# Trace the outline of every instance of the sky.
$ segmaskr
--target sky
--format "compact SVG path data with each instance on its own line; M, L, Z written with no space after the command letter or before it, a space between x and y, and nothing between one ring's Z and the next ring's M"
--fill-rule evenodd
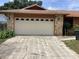
M54 10L79 10L79 0L42 0L43 2L42 8L43 7L47 9ZM12 1L14 0L0 0L0 5L2 5L7 2Z

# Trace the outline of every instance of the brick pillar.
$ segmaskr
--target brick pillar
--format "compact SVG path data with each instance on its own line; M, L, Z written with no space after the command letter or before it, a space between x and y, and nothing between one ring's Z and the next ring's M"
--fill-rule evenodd
M7 26L8 30L14 31L14 14L10 14L8 15L9 19L7 21Z
M54 35L58 36L62 36L63 34L63 17L65 16L61 15L56 15L54 23L55 27L54 31Z

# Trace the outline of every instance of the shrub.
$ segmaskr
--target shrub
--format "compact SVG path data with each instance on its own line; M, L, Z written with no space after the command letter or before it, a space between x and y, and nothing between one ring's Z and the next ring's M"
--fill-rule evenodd
M5 31L0 31L0 39L4 39L14 37L15 36L15 32L13 31L7 30L3 30Z
M79 31L79 25L77 24L75 24L73 28L75 32L76 31Z

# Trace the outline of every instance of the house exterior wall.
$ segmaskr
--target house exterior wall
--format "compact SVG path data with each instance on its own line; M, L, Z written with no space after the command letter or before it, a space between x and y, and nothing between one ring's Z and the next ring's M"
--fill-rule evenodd
M34 18L53 18L54 15L50 15L42 14L14 14L14 17L27 17L31 18L29 17Z
M55 20L55 24L54 35L58 36L62 36L63 34L63 24L64 16L62 15L56 15Z
M79 17L75 18L74 16L73 20L73 24L75 27L76 24L79 25Z
M15 23L14 14L7 14L7 16L9 19L7 21L7 29L9 30L14 31L15 25Z
M63 33L63 15L41 15L37 14L39 15L33 14L35 15L31 14L10 14L8 15L10 18L10 20L8 20L7 26L9 30L13 30L11 31L15 30L15 17L21 17L19 18L24 17L39 18L53 18L54 20L54 35L61 36ZM53 23L52 24L53 26ZM53 29L52 28L52 30L53 30Z

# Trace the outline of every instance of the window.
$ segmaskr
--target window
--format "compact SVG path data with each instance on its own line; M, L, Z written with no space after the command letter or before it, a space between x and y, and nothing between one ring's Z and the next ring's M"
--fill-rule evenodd
M36 19L36 21L39 21L39 19Z
M31 21L34 21L34 19L31 19Z
M49 21L47 18L45 21Z
M50 21L53 21L53 19L50 19Z
M25 20L23 18L20 20Z
M44 19L41 19L41 21L44 21Z
M26 21L29 21L29 19L26 19Z
M16 20L19 20L19 18L16 18Z

